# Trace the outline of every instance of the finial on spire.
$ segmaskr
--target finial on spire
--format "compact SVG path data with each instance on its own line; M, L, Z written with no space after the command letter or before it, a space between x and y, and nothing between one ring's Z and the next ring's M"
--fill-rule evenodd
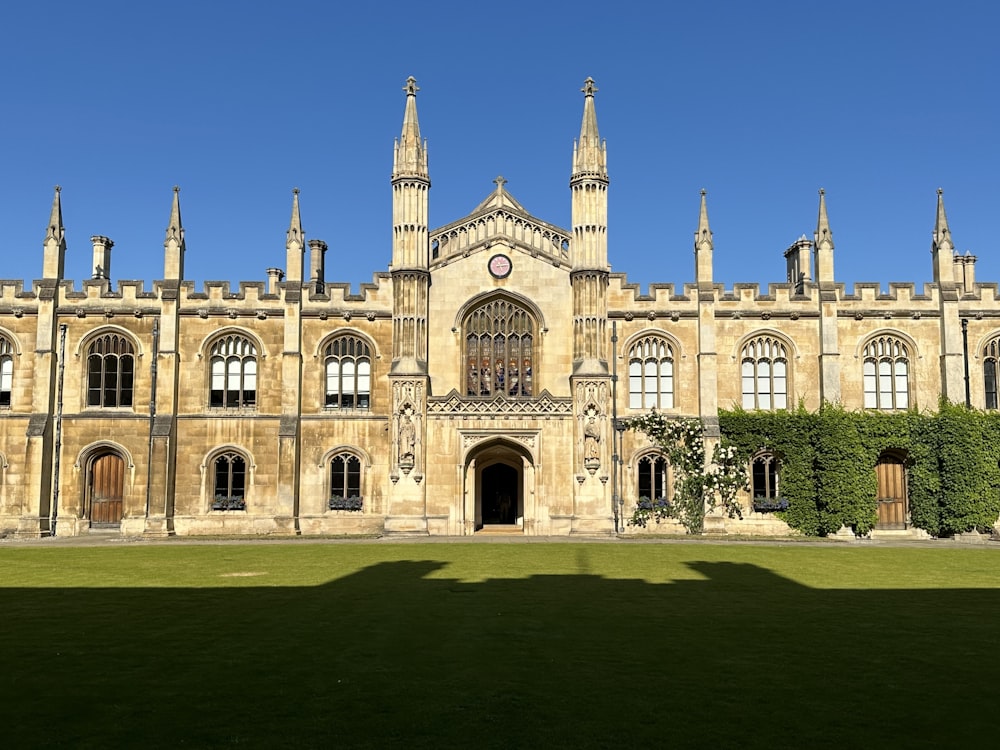
M406 84L403 89L407 94L407 96L415 96L417 91L421 90L416 84L416 79L412 75L407 78Z
M594 93L600 90L596 87L595 82L591 77L587 77L581 90L585 95L587 97L593 97Z
M497 186L497 192L499 193L503 191L504 187L503 186L508 182L501 174L493 181Z

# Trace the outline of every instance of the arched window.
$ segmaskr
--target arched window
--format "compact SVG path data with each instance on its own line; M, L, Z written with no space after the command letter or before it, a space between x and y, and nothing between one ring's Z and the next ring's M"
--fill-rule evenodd
M14 350L12 344L7 338L0 336L0 408L10 408L12 401L13 354Z
M984 385L985 393L985 408L992 410L998 409L998 362L1000 362L1000 337L987 343L983 350Z
M125 336L114 333L108 333L97 338L90 344L87 363L87 405L93 407L131 407L133 403L134 353L132 344Z
M745 343L741 353L742 404L744 409L755 409L766 410L787 408L787 355L785 342L771 336L760 336Z
M779 497L779 460L772 452L763 452L756 455L752 461L751 472L752 494L755 504L759 501L776 501Z
M464 323L466 347L466 391L469 396L491 396L502 395L509 398L533 396L533 346L535 322L528 311L510 300L499 298L485 303L470 312Z
M257 386L257 350L253 343L245 337L237 334L230 334L215 341L211 347L210 364L211 373L210 406L218 408L231 408L252 407L256 406Z
M863 356L864 408L885 410L904 409L909 407L908 364L908 352L905 343L892 336L881 336L871 340L865 347Z
M645 498L650 500L665 499L669 500L672 495L672 478L668 461L662 456L653 454L642 456L638 462L638 480L637 484L638 498Z
M330 462L330 492L329 505L331 510L360 510L362 506L361 467L361 460L354 454L346 451L334 455Z
M629 351L629 407L633 409L648 409L652 408L669 409L674 407L673 366L673 351L669 343L660 337L648 336L636 342Z
M355 336L345 335L334 339L324 348L326 385L325 389L325 407L332 409L368 409L370 405L371 377L371 358L369 345L363 340Z
M227 451L214 458L214 488L212 510L246 510L246 461L244 457L235 451Z

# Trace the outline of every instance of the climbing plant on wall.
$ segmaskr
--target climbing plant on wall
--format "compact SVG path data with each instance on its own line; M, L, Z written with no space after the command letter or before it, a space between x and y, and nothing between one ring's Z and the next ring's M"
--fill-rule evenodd
M674 475L674 495L665 502L652 498L639 502L629 524L645 528L650 520L658 522L669 517L680 521L691 534L703 531L705 514L720 506L732 517L742 517L742 510L737 498L747 484L747 467L737 448L721 442L714 446L711 464L706 467L705 456L704 428L701 420L690 418L669 418L654 410L648 414L627 420L628 427L645 433L666 455Z
M802 409L774 412L721 411L720 416L721 433L748 459L759 450L772 450L780 459L781 496L790 503L788 509L777 514L791 526L806 534L831 534L846 526L861 536L870 532L877 520L877 483L875 465L888 450L905 457L911 523L935 536L992 527L1000 514L1000 415L982 412L942 401L937 413L848 412L838 405L824 404L816 413Z

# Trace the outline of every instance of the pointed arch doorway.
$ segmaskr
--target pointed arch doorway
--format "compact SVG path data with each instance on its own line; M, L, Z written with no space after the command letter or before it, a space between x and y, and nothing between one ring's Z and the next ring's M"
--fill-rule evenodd
M483 531L530 533L534 525L534 463L530 452L525 446L504 437L490 436L466 457L465 490L465 534Z
M91 461L87 487L87 514L92 527L107 527L120 525L123 515L123 505L125 462L121 455L113 452L108 452L97 456Z

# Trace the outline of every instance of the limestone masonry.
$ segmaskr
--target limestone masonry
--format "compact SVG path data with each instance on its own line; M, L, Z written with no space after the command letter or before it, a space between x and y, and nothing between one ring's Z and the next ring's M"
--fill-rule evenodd
M65 236L57 187L42 251L42 277L26 290L22 281L0 280L0 533L76 535L104 528L126 535L271 534L402 534L469 535L485 529L536 535L643 533L624 524L640 498L670 497L671 467L641 433L615 430L616 420L656 410L705 420L708 441L718 439L718 409L740 405L748 409L817 408L825 400L859 410L935 409L941 394L958 403L969 399L974 407L996 409L1000 314L996 285L975 282L975 257L956 255L940 191L931 248L933 282L918 290L913 284L857 285L849 292L834 280L834 241L822 190L814 239L801 238L786 250L787 283L726 289L713 281L713 242L704 192L696 218L694 280L680 289L654 283L647 296L608 266L606 144L599 138L593 80L585 81L582 126L573 150L571 229L563 229L531 215L498 180L473 213L435 230L427 225L430 173L417 115L415 80L407 80L402 132L394 147L392 264L357 294L324 278L324 241L305 238L295 191L283 269L268 269L266 282L196 285L184 277L185 243L178 192L175 188L164 246L164 278L147 284L111 281L112 239L93 236L93 276L78 287L64 278ZM734 533L773 533L788 529L761 501L780 500L780 461L763 447L752 463L745 519L715 519L714 528ZM906 469L896 456L879 463L880 496L889 499L881 528L907 528Z

